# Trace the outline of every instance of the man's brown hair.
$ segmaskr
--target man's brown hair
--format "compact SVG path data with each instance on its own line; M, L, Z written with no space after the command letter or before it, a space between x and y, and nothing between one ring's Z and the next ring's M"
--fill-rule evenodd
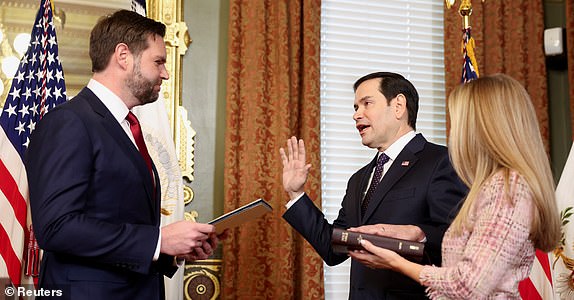
M90 37L89 55L92 61L92 72L98 72L104 70L107 66L116 46L121 43L126 44L132 53L137 56L148 47L147 38L151 35L156 35L164 37L166 28L164 24L149 18L139 15L138 13L127 10L120 10L112 14L101 18L92 30Z

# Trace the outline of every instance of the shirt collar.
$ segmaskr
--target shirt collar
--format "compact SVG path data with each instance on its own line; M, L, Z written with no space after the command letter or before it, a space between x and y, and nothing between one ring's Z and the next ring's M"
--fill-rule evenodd
M87 87L98 97L119 123L123 122L128 114L129 110L123 101L115 94L109 89L94 79L92 78L88 83Z
M412 131L412 130L402 136L384 151L384 152L393 162L396 158L404 148L416 135L415 131Z

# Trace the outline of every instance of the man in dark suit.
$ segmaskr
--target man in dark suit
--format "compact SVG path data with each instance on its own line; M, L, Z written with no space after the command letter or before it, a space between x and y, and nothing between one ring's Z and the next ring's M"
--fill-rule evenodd
M354 119L364 146L378 150L377 156L368 164L353 174L349 180L337 219L330 225L322 213L304 192L304 184L311 166L305 163L305 149L303 141L293 137L287 141L287 151L280 149L283 165L283 184L290 197L284 217L315 249L329 266L340 264L349 257L345 254L334 253L331 247L331 235L333 227L344 228L363 226L361 231L416 241L426 241L424 264L441 265L441 244L444 233L457 211L457 205L467 191L451 166L446 148L429 142L420 134L415 134L418 105L418 93L412 84L398 73L378 72L361 77L355 84ZM353 260L351 264L350 289L349 299L365 300L372 299L426 299L423 287L407 277L393 271L372 269Z
M62 291L61 299L164 299L164 275L171 277L183 259L205 259L210 255L219 240L212 225L181 221L160 227L160 179L146 149L137 120L130 112L131 107L157 101L162 81L169 78L166 68L166 50L164 42L165 25L130 11L122 10L101 19L92 31L90 39L90 54L94 74L88 85L72 100L59 106L46 114L32 135L27 154L26 169L28 178L31 210L35 234L44 253L40 270L39 288Z

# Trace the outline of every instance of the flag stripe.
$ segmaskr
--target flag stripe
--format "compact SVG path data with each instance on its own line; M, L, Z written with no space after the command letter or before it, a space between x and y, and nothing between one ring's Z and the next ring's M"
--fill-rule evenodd
M21 262L17 255L14 251L10 243L10 236L6 232L2 226L0 226L0 253L7 267L8 274L13 284L20 284L20 274Z
M523 300L542 300L542 298L533 284L530 278L525 279L519 283L519 287L520 295Z
M3 258L0 253L0 274L8 274L7 269L6 263L5 262Z
M0 178L3 178L0 181L0 189L7 198L15 214L17 220L23 228L26 228L26 201L22 195L21 195L16 182L12 177L13 176L9 173L2 160L0 160Z
M541 254L535 258L531 271L529 278L536 291L540 298L545 299L552 299L553 290L552 289L551 277L548 279L549 269L543 269L547 266L549 268L549 258L547 254L537 249L537 254Z
M28 190L27 185L27 180L25 172L25 168L23 164L22 159L20 155L16 150L9 139L4 130L0 129L0 159L4 164L9 173L13 175L12 176L19 184L20 194L26 195Z
M543 272L544 272L546 278L551 285L552 281L552 278L548 253L543 252L537 249L536 252L536 257L535 261L539 263Z
M21 226L18 222L14 222L15 219L14 212L11 207L6 196L0 192L0 211L3 211L0 215L0 225L7 234L11 237L10 242L15 252L19 253L19 252L23 250L25 232L25 228Z

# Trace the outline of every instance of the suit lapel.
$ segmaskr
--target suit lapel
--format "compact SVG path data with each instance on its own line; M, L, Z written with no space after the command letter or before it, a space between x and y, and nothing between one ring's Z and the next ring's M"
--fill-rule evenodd
M153 196L153 183L146 164L143 158L135 146L131 141L121 126L97 96L87 88L84 88L78 95L86 98L94 111L103 118L102 123L108 132L118 144L121 149L126 155L130 161L137 169L144 180L144 187L148 196L148 202L153 212L157 209ZM155 173L155 166L154 168L154 175Z
M417 153L422 150L426 141L422 135L417 134L405 147L399 154L383 177L372 197L366 212L362 219L362 223L364 224L382 202L385 196L392 188L418 161Z

